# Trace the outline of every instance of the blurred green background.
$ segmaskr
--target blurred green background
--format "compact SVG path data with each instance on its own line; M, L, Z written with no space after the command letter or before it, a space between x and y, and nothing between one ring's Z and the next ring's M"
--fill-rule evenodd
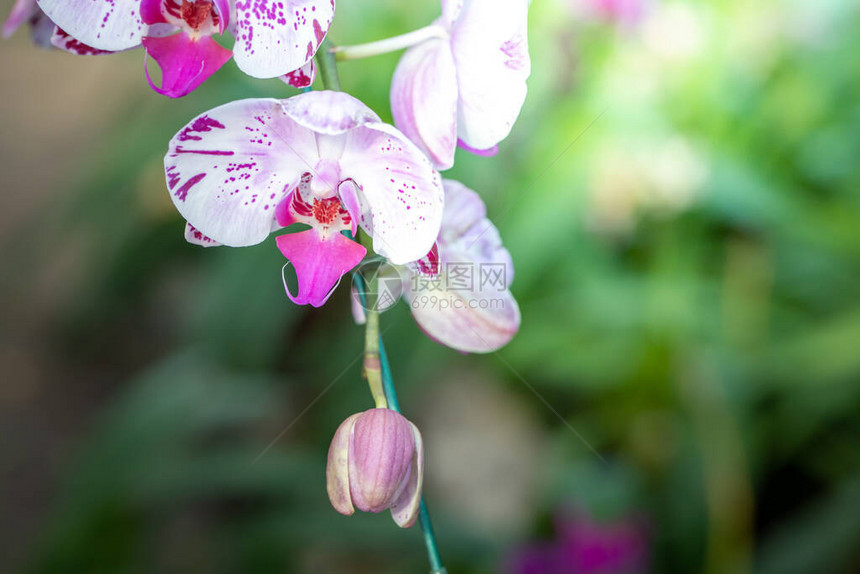
M460 153L450 176L481 192L516 264L513 292L522 306L522 331L499 355L464 356L433 343L418 330L403 303L381 317L404 413L422 428L427 448L426 491L449 573L579 574L662 573L844 573L860 571L860 16L853 0L646 1L637 17L613 17L611 1L534 1L529 19L532 72L528 99L510 137L494 159ZM172 102L148 90L140 51L90 59L35 49L21 31L0 46L3 112L0 116L0 247L4 270L0 284L0 427L2 434L0 571L35 573L399 573L428 571L419 529L400 531L387 514L340 517L327 502L324 479L327 445L343 418L373 406L358 367L364 331L353 324L344 287L320 310L291 305L282 291L280 254L271 238L257 247L202 249L183 242L183 225L166 192L160 163L170 136L201 111L238 98L294 94L283 83L245 78L232 62L191 96ZM605 530L604 554L629 551L610 531L635 519L647 556L633 565L607 559L598 570L570 564L555 570L519 567L515 557L522 549L559 543L559 516L574 508ZM421 27L439 14L435 0L339 2L330 38L341 45L368 41ZM388 85L399 54L340 65L342 85L389 121Z

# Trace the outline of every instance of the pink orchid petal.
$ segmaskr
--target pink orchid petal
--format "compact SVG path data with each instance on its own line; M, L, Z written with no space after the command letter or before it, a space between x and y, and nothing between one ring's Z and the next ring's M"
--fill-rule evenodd
M465 2L452 32L451 43L457 70L459 89L458 132L460 139L473 149L490 149L508 135L519 114L527 92L526 80L530 73L527 34L527 20L528 0L470 0Z
M230 0L212 0L212 2L215 6L219 17L219 32L223 34L230 24L231 18L231 4Z
M509 289L514 276L511 256L503 246L497 229L485 216L486 210L478 194L453 180L444 180L446 204L438 242L441 270L438 281L427 281L416 275L403 293L416 322L434 340L462 352L485 353L495 351L509 342L519 329L521 318L519 307ZM462 283L454 279L450 266L455 266L466 272L469 278Z
M211 247L220 246L220 244L200 232L190 224L186 224L185 233L185 238L188 243L205 247Z
M356 266L366 254L366 249L357 243L332 230L311 229L301 232L282 235L277 237L277 246L283 254L295 267L298 281L298 292L295 296L287 290L288 297L296 304L310 304L315 307L323 305L342 276Z
M140 0L140 14L143 22L149 25L168 22L163 13L163 7L165 0Z
M234 47L236 63L240 69L249 75L260 78L272 78L284 75L301 67L311 60L327 32L334 14L334 0L236 0L236 42Z
M326 470L327 493L334 508L340 513L346 515L352 515L355 510L350 497L349 474L349 451L352 433L356 420L362 413L358 413L349 417L338 427L329 449Z
M80 55L100 55L113 54L114 52L103 50L99 50L85 44L72 37L63 30L58 27L54 26L51 39L51 43L54 47L73 54Z
M25 22L29 20L37 14L39 10L35 0L16 0L10 13L3 25L2 30L2 36L5 38L12 36L17 29Z
M400 496L391 506L392 517L397 525L403 528L408 528L414 525L419 513L423 482L424 462L424 453L423 442L420 432L414 424L410 423L414 437L415 451L412 461L408 482Z
M140 16L140 0L38 0L39 6L54 23L80 42L99 50L116 51L124 50L139 45L146 27Z
M165 162L167 185L175 205L185 219L203 233L217 242L230 246L252 245L263 241L275 227L275 209L290 189L316 160L317 146L315 135L284 115L281 101L272 99L247 99L226 104L195 118L171 140Z
M340 161L342 172L352 178L360 188L355 201L361 211L357 218L359 223L373 238L373 248L375 252L387 258L394 264L404 264L423 257L433 246L442 219L443 193L438 174L423 153L396 128L381 123L365 125L352 131Z
M303 88L310 87L314 82L316 75L316 67L314 61L312 60L303 66L291 72L280 77L280 79L290 86L297 88Z
M450 169L453 165L457 139L457 73L449 42L445 39L432 39L410 49L402 57L396 69L392 80L390 98L395 125L428 155L438 170Z
M148 55L153 57L162 69L162 87L158 88L149 81L155 91L173 98L185 96L194 90L229 60L232 54L207 35L194 39L184 32L160 38L150 37L143 37L143 44Z

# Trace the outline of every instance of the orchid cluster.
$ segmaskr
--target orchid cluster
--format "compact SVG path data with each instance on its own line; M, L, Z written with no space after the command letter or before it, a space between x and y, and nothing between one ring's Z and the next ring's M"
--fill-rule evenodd
M520 313L509 287L513 277L512 261L478 194L457 181L443 179L438 171L453 167L457 147L481 155L493 155L510 132L525 99L530 66L527 37L528 0L441 0L441 17L423 29L359 46L335 47L325 38L335 13L335 0L17 0L2 32L7 36L28 22L36 43L86 57L142 48L144 75L154 91L175 99L191 93L232 58L243 72L255 78L278 78L304 92L286 99L257 98L230 102L198 115L172 137L164 163L167 190L186 223L185 238L194 245L242 247L262 242L276 232L276 245L295 271L297 287L285 291L295 304L319 307L328 300L343 277L369 260L392 270L398 287L383 294L378 273L369 281L357 270L353 286L353 317L368 328L364 368L377 408L349 417L337 431L329 453L327 477L331 503L340 513L391 511L397 525L409 527L419 518L427 536L433 537L422 501L423 453L420 431L399 413L378 328L379 313L403 295L421 329L438 342L462 352L493 352L507 343L519 329ZM405 49L393 77L390 96L394 126L388 124L358 99L339 90L336 62ZM149 57L161 68L160 86L150 76ZM310 90L319 68L324 90Z

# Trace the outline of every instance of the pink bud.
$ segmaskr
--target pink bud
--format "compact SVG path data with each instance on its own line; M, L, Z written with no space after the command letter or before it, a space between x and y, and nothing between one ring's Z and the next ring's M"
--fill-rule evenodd
M326 474L328 495L334 508L342 514L351 515L356 507L363 511L377 513L390 508L394 520L400 527L411 527L418 516L423 475L423 446L418 428L401 415L386 408L377 408L350 416L337 429L329 451Z

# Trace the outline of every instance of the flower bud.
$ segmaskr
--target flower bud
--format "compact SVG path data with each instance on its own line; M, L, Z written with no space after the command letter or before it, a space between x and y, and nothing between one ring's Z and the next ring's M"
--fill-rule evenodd
M329 450L326 473L328 494L333 507L343 515L352 515L355 507L363 511L377 513L390 508L394 520L401 528L414 525L419 510L423 473L423 446L419 430L399 413L385 408L377 408L350 416L338 427Z

